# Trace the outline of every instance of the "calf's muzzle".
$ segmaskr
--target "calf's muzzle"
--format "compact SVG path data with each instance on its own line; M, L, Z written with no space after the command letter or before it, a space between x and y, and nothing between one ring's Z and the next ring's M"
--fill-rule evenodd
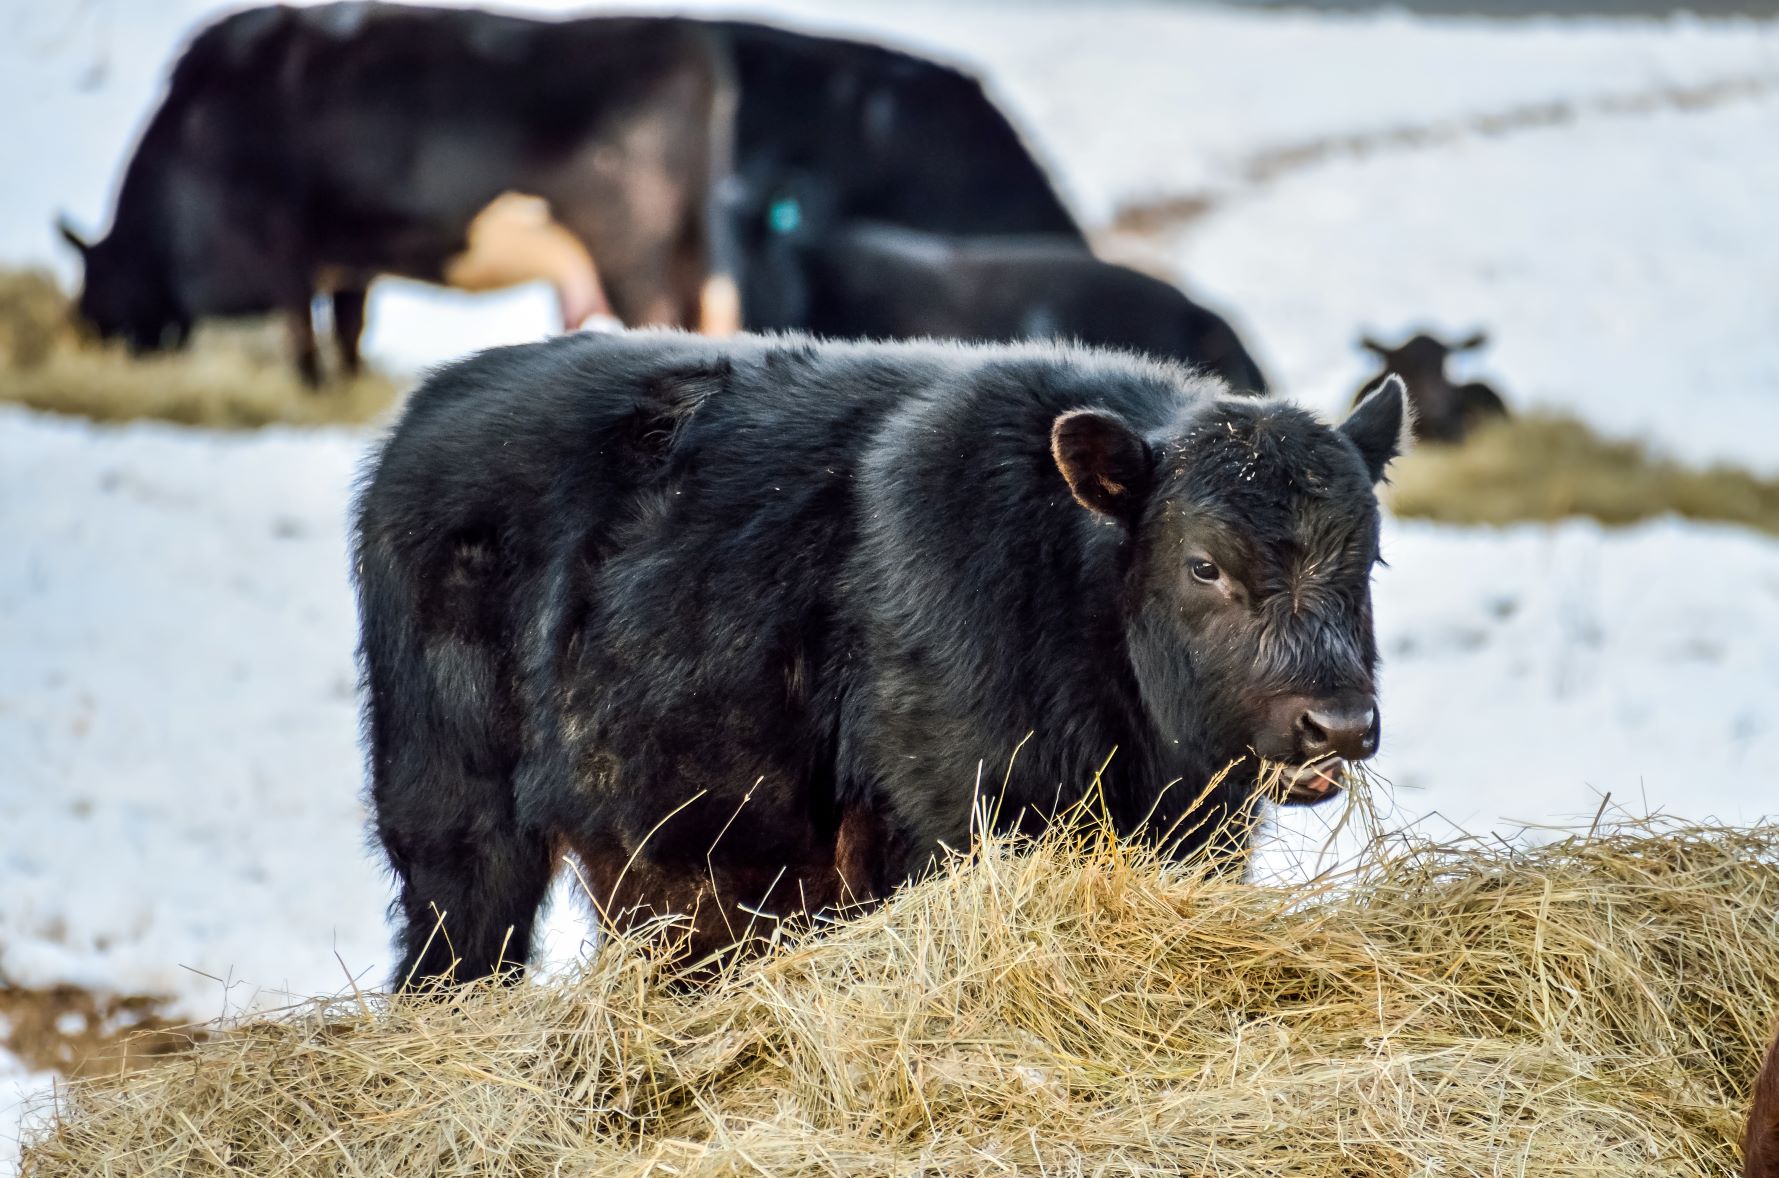
M1340 778L1349 763L1369 759L1378 749L1381 727L1375 699L1368 694L1344 693L1332 697L1295 694L1278 697L1267 707L1262 738L1255 748L1262 756L1291 765L1282 778L1283 800L1286 804L1314 804L1337 794Z

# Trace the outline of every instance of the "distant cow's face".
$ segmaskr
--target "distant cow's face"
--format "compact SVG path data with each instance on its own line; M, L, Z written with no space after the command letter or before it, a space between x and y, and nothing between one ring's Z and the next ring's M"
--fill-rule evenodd
M111 239L88 244L64 228L64 236L80 251L84 263L83 283L77 306L79 318L103 339L122 339L137 353L182 346L190 335L190 318L182 315L153 273Z
M1487 334L1480 332L1450 345L1423 332L1415 335L1398 347L1390 348L1366 335L1360 338L1360 346L1374 354L1382 363L1382 372L1367 381L1355 398L1355 405L1385 375L1394 374L1404 379L1413 409L1415 436L1427 441L1460 442L1472 428L1489 418L1506 416L1506 408L1497 392L1480 382L1455 385L1445 373L1448 357L1482 347L1487 341Z
M1201 408L1171 436L1143 439L1111 415L1089 410L1063 415L1052 430L1056 458L1078 500L1129 528L1133 539L1127 628L1133 661L1156 731L1197 753L1211 771L1243 756L1287 763L1280 798L1309 804L1333 795L1345 765L1373 755L1381 733L1373 680L1376 657L1369 580L1378 556L1379 511L1373 487L1400 446L1405 412L1402 385L1394 380L1334 430L1294 409L1266 402L1216 401Z

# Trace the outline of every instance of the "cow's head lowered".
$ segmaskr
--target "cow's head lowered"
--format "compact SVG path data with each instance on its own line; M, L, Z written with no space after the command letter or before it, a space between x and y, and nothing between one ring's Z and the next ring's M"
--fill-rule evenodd
M1379 557L1379 509L1374 487L1406 441L1410 415L1402 382L1392 378L1335 429L1276 401L1207 400L1161 434L1143 437L1114 414L1090 409L1065 413L1052 426L1054 457L1077 501L1124 527L1131 538L1124 627L1136 681L1164 760L1177 765L1182 776L1213 773L1240 759L1257 776L1261 759L1286 763L1277 797L1291 803L1314 803L1333 795L1346 763L1368 759L1379 747L1380 725L1373 680L1376 658L1369 580Z
M115 233L101 240L89 243L65 221L57 225L62 236L82 256L84 281L77 303L78 317L103 339L122 339L133 352L141 353L182 346L190 336L191 317L182 311L168 289L158 259L153 259Z

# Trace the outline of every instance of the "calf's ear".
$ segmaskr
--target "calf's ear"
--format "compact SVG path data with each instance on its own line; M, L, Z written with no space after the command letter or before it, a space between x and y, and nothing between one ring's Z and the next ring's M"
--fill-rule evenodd
M1485 346L1490 339L1486 330L1479 330L1474 333L1452 345L1449 351L1458 352L1473 350Z
M1055 420L1051 434L1052 454L1075 499L1087 508L1130 526L1134 525L1150 492L1153 479L1151 455L1147 443L1118 416L1098 410L1085 409L1066 412Z
M1392 373L1367 395L1339 428L1358 450L1374 483L1382 480L1385 469L1390 461L1406 451L1411 443L1413 430L1413 409L1408 399L1406 387L1400 376Z

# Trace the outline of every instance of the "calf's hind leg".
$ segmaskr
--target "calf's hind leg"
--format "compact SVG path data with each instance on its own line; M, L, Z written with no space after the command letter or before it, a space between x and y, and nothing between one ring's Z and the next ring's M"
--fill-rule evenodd
M516 977L529 960L534 922L550 881L555 860L545 833L520 820L511 783L518 750L499 718L507 711L491 687L500 680L489 648L453 637L436 636L415 641L417 656L386 670L406 670L396 691L379 690L380 681L394 685L398 676L383 674L371 659L373 710L373 792L378 833L400 886L396 909L401 960L394 981L398 988L441 981L468 982L501 972Z
M398 879L401 959L393 982L400 989L445 981L463 983L498 974L515 981L530 958L535 921L553 874L554 858L543 835L516 825L510 814L459 812L462 820L442 828L396 828L380 821L380 835Z
M520 756L516 712L508 690L501 629L476 613L482 570L496 559L485 543L461 542L449 561L423 581L446 588L422 603L401 562L373 534L360 547L360 597L372 792L378 835L400 887L392 912L397 920L400 963L393 980L398 988L440 981L466 982L501 972L518 973L529 959L534 920L548 888L555 858L545 832L523 820L516 804L512 779Z

